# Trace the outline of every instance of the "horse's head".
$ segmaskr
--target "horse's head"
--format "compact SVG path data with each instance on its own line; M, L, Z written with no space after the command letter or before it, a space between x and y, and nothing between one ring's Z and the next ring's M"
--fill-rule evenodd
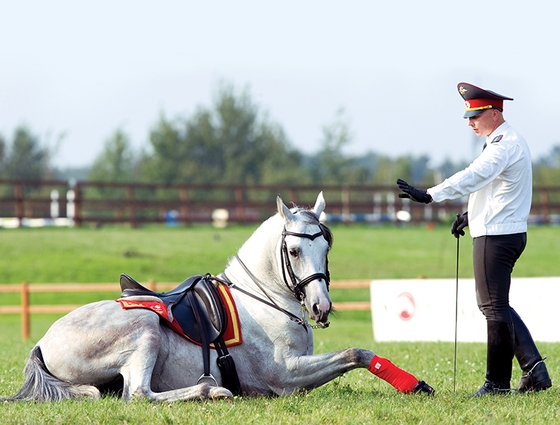
M316 322L318 326L323 328L329 325L328 316L332 308L332 304L328 292L330 278L329 274L327 257L332 243L332 235L329 229L318 220L325 207L325 202L322 192L318 196L314 207L310 210L295 208L291 210L284 204L278 195L277 202L277 209L284 222L281 242L279 267L281 275L285 283L305 307L310 318Z

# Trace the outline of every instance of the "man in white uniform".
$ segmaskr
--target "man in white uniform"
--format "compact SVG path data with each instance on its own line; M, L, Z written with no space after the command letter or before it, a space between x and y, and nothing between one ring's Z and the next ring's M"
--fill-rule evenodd
M454 199L469 195L468 211L456 219L450 232L457 238L464 234L464 227L469 226L473 242L473 262L476 287L477 303L487 322L487 367L485 383L473 396L509 393L513 356L517 358L522 370L522 377L517 392L545 390L552 385L546 366L525 324L509 303L509 292L513 267L525 248L527 240L527 221L531 207L532 191L532 171L530 150L525 140L503 118L503 101L514 99L465 83L458 83L458 91L465 101L466 111L464 116L475 133L486 138L482 153L465 169L453 175L440 184L426 190L417 189L400 179L396 181L402 192L399 197L425 203Z

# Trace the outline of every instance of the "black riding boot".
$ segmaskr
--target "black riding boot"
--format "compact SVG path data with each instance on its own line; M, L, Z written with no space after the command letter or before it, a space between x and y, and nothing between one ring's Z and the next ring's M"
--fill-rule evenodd
M486 380L484 384L473 396L476 397L484 395L509 394L510 390L510 383L512 371L512 364L514 353L514 341L513 326L511 322L487 321L488 336L487 349L487 365Z
M543 359L538 350L528 329L518 314L517 314L513 308L510 310L513 323L515 336L514 345L514 353L522 370L522 375L520 383L517 389L518 392L537 391L544 390L552 386L552 383Z

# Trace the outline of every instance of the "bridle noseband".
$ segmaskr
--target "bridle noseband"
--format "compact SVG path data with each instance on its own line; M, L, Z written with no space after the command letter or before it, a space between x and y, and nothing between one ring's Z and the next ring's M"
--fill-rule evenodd
M314 234L299 233L286 230L285 225L282 232L281 251L281 262L283 279L286 285L295 295L300 302L303 302L305 295L304 289L307 284L314 280L325 279L328 291L330 282L330 274L328 268L328 257L326 257L326 263L325 267L326 273L315 273L303 279L299 279L294 272L290 262L287 246L285 239L287 235L314 240L321 235L326 239L323 228L320 226L320 231ZM286 270L290 279L292 286L290 286L286 276Z

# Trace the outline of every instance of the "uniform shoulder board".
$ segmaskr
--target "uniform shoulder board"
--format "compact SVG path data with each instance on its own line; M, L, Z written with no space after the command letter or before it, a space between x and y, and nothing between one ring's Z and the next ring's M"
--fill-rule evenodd
M496 136L491 142L492 143L496 143L500 142L503 137L503 135L498 135L500 136Z

